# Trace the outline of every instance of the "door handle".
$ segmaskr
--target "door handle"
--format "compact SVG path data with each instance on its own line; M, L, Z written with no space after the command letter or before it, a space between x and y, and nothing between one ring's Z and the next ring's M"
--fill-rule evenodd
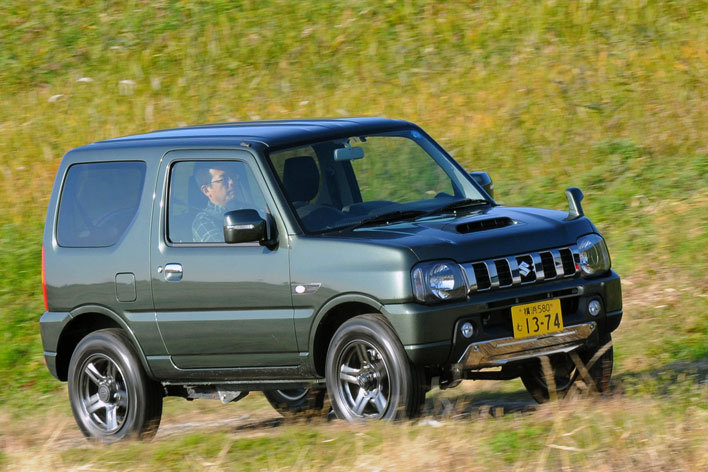
M169 263L164 266L164 277L166 281L170 282L174 282L182 280L183 270L182 265L178 263Z

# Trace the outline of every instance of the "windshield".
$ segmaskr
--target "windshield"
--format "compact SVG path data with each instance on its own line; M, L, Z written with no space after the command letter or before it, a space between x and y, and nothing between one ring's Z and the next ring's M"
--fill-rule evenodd
M338 230L372 224L385 224L396 221L413 219L433 214L438 210L450 209L469 204L488 203L466 175L430 141L417 130L396 131L398 132L343 138L269 153L270 158L285 191L286 197L298 216L305 230L310 233Z

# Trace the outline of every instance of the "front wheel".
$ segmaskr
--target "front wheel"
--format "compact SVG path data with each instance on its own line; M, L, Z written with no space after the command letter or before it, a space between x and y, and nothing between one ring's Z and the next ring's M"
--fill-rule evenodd
M550 356L549 359L557 398L564 398L577 380L582 379L589 391L602 392L608 391L613 368L613 351L611 335L601 336L598 348ZM550 399L549 378L545 375L540 358L534 364L530 364L526 371L521 375L521 379L526 389L538 403L544 403Z
M316 415L324 412L324 402L326 394L326 389L321 387L312 387L308 388L303 388L263 391L266 398L273 407L284 416L291 417L310 414Z
M420 370L411 364L400 341L392 328L381 315L375 314L357 316L347 321L336 331L329 345L326 362L326 383L332 407L337 417L352 422L371 420L392 420L405 415L411 417L418 414L425 394L420 377Z
M79 342L70 360L68 380L69 397L75 419L84 436L108 443L128 438L150 439L156 432L161 419L163 395L159 384L147 377L132 343L125 333L119 329L105 329L91 333Z

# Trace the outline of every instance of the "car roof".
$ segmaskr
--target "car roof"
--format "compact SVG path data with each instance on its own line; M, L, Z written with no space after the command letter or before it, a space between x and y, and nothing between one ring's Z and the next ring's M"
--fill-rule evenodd
M311 142L344 135L370 134L378 131L402 129L418 126L406 121L374 117L359 117L357 118L285 120L216 123L153 131L148 133L110 139L99 142L101 144L170 139L217 138L234 138L246 141L257 141L274 148L304 142Z

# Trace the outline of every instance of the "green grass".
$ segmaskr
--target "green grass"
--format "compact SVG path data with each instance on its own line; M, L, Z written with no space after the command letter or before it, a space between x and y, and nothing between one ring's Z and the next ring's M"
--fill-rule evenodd
M615 335L616 373L630 385L627 395L657 401L676 378L653 380L659 371L678 362L698 363L708 357L708 302L705 249L708 244L708 63L708 2L695 0L590 2L517 0L511 2L353 1L346 5L328 0L239 2L162 0L158 2L7 0L0 7L0 300L0 406L16 420L59 409L62 385L50 378L43 364L38 320L43 310L40 276L40 250L44 216L55 173L62 155L69 149L101 139L186 124L235 120L378 115L417 121L470 170L487 170L494 179L497 199L505 204L566 208L564 188L577 185L585 192L584 209L608 240L614 267L631 285L625 285L625 320ZM483 434L492 440L474 449L486 465L504 467L524 459L505 444L529 444L527 454L538 459L539 422L517 418L496 423L490 433L462 428L454 434ZM286 467L294 453L284 438L301 432L278 433L271 443L243 443L219 432L213 440L230 460L243 453L254 469ZM166 441L194 453L169 468L200 468L199 459L215 460L222 451L181 444L189 437ZM613 449L612 439L630 447L620 431L602 435L603 422L581 447ZM127 447L150 468L164 459L155 448ZM658 418L632 412L627 419L611 415L619 431L633 421L651 426ZM324 453L317 434L305 439L308 454ZM682 412L668 411L662 425L684 425ZM258 458L265 447L283 448L283 459ZM94 461L69 450L65 466ZM99 452L101 468L117 468L109 452ZM447 451L439 437L423 435L437 451ZM676 391L669 396L680 404L693 395ZM390 441L421 447L394 433ZM136 464L127 452L119 460ZM637 432L636 441L653 441ZM0 468L8 456L0 453Z
M346 452L351 447L349 431L317 430L299 426L286 426L276 435L260 437L236 437L227 431L187 433L166 441L157 441L146 448L143 444L135 443L119 448L92 448L78 447L69 449L61 454L61 461L65 466L90 463L100 467L109 467L119 464L139 464L150 470L193 470L218 461L227 464L238 464L238 469L248 471L293 465L293 459L303 461L300 468L305 468L305 460L317 459L319 466L326 466L335 463L339 465L354 465L356 457ZM369 451L381 450L382 433L368 432L357 437L358 446Z
M3 275L0 279L0 368L0 377L8 381L0 393L0 404L12 399L15 404L31 407L32 402L28 402L28 396L39 395L55 391L57 387L56 383L47 373L43 358L43 351L39 337L39 328L38 317L44 310L41 285L39 274L41 263L41 235L41 225L37 224L26 228L19 224L7 224L0 227L0 265L3 269Z
M494 434L489 437L489 446L493 454L503 457L504 461L510 464L518 462L527 454L542 450L549 425L537 425L517 424L507 429L504 429Z

